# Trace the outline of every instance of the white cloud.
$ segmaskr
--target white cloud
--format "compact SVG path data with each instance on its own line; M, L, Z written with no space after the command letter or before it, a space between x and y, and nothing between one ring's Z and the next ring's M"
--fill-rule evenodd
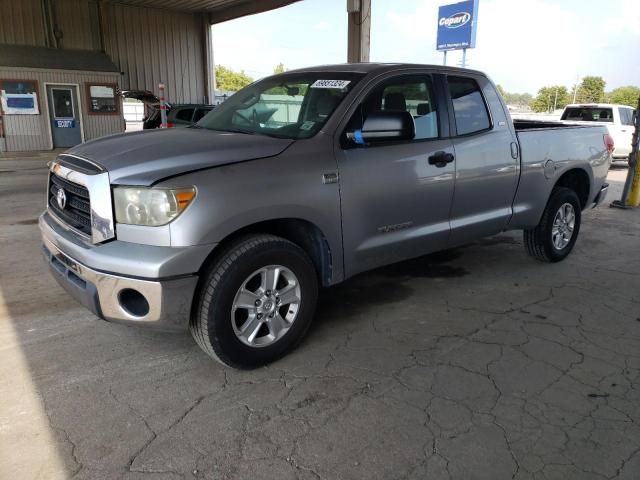
M512 0L485 0L480 3L478 19L477 48L470 53L472 66L485 70L499 83L503 83L506 89L535 92L542 85L559 84L569 85L573 83L580 70L580 57L585 45L585 38L580 17L576 12L564 8L556 2L540 0L531 0L527 2L519 2L516 9Z
M510 91L536 93L541 86L558 84L570 87L578 76L601 75L607 82L607 89L640 82L640 64L637 60L640 49L640 0L520 0L479 0L477 47L466 52L470 67L486 71L492 78ZM270 74L278 63L283 62L287 69L346 61L347 15L343 0L305 0L277 10L216 25L214 29L215 62L238 70L242 69L255 78ZM372 0L371 60L387 62L442 63L442 53L435 50L438 6L455 0ZM460 62L461 52L449 52L449 65Z
M331 29L331 25L329 22L325 21L320 21L313 26L314 31L325 31Z
M636 0L623 0L621 9L616 9L613 17L608 19L606 23L606 29L612 33L629 33L636 36L640 36L640 1ZM636 43L639 40L635 39Z
M476 48L467 50L467 66L485 71L499 83L509 90L535 93L542 85L557 84L572 85L580 72L582 55L589 47L584 30L584 20L574 11L553 0L480 0L479 5L477 39ZM452 2L448 0L422 0L414 3L396 2L386 11L384 21L374 17L372 31L372 59L376 61L406 61L424 63L442 63L442 52L435 52L438 6ZM459 65L462 57L461 51L448 52L448 65ZM384 35L384 39L376 38L376 34Z
M416 7L415 12L407 13L400 13L393 9L389 10L387 14L387 18L390 24L402 38L408 38L416 40L432 40L432 36L435 44L435 37L437 18L437 8L432 1L423 0L416 3Z

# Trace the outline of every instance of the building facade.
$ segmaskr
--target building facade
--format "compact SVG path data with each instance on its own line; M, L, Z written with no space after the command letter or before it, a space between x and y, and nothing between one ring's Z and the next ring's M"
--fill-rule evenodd
M158 83L165 83L167 100L174 103L207 103L212 80L209 75L210 23L205 13L189 11L185 12L98 0L0 0L0 151L26 151L68 147L84 141L125 130L119 90L139 89L157 92Z

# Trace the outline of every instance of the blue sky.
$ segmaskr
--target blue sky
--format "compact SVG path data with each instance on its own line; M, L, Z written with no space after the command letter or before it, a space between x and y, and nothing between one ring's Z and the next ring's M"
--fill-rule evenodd
M556 84L571 86L578 76L600 75L607 81L607 90L624 85L640 85L640 0L479 0L477 48L468 51L467 57L470 67L483 70L509 91L535 93L541 86ZM342 63L346 61L347 25L346 0L304 0L284 8L219 24L213 27L214 63L244 71L255 79L270 74L280 61L289 69L328 63ZM391 62L442 63L442 54L435 51L437 6L455 2L443 0L372 0L371 61ZM449 53L449 64L453 65L460 61L458 52Z

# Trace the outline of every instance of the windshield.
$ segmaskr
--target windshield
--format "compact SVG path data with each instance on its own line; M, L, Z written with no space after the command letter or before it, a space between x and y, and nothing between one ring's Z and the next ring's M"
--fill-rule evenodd
M347 94L363 76L362 74L333 72L334 73L312 73L285 74L271 77L248 86L233 95L198 122L195 128L204 128L221 131L251 134L260 134L283 138L296 139L308 138L316 134L323 126Z
M587 121L600 122L613 122L613 113L611 108L587 107L567 107L563 114L561 120Z

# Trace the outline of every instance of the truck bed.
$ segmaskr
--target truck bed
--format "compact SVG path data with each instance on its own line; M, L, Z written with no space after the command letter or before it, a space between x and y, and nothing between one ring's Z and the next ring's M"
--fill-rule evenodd
M605 147L603 137L608 131L605 126L579 125L562 122L545 121L513 120L519 144L521 164L521 176L514 204L514 217L511 223L513 226L525 228L538 222L544 208L544 203L540 202L540 198L547 198L557 180L565 171L578 167L588 176L590 185L587 205L592 202L604 183L609 166L609 156Z
M514 119L513 122L515 130L518 131L538 129L547 129L570 128L591 127L595 125L588 125L573 123L562 121L557 121Z

